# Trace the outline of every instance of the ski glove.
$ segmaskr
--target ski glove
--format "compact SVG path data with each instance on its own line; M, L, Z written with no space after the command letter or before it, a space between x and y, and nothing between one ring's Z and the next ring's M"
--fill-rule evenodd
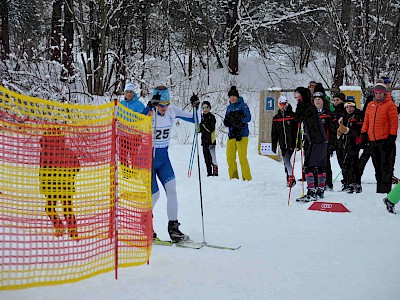
M362 141L361 142L361 147L364 148L369 146L369 141L368 134L369 133L365 132L361 134Z
M199 107L200 101L197 95L193 94L190 99L190 104L191 102L192 107L197 109Z
M243 128L242 127L242 119L244 115L245 114L241 111L231 111L227 116L227 120L230 125L229 127L233 127L239 129Z
M389 135L388 138L390 144L394 144L396 142L397 136L398 135Z
M157 91L157 94L153 96L151 100L148 102L148 106L151 108L155 107L159 104L161 96Z

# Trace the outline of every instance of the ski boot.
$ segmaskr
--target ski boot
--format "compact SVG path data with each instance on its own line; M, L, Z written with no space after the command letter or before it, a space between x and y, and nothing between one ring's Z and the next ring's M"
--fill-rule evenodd
M172 221L169 221L168 226L168 230L170 237L173 242L188 241L190 237L182 233L179 229L179 227L180 223L176 220Z
M316 201L317 199L316 190L313 188L309 188L306 195L305 195L301 197L296 199L297 202L305 202Z
M157 235L153 230L153 240L156 240L157 239Z
M386 206L387 209L389 213L396 214L395 208L395 204L394 204L391 202L390 201L388 198L384 198L383 201Z

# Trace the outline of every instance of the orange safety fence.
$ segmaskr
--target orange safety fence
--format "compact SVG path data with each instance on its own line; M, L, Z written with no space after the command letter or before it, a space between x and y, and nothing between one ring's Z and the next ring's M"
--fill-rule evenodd
M60 103L15 93L0 86L0 241L1 255L0 290L21 288L74 282L113 270L117 278L118 267L136 266L148 262L152 245L151 182L152 137L150 117L131 112L117 102L96 106Z

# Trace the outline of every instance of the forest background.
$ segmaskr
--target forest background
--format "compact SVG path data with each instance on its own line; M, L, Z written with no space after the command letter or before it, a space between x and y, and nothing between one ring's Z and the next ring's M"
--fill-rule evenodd
M303 73L311 64L326 88L337 88L342 85L357 85L368 89L379 76L389 76L396 86L400 69L400 0L322 0L277 1L205 0L51 0L0 0L1 27L0 54L0 73L1 85L29 95L69 102L90 103L109 101L116 95L120 95L126 82L135 82L142 97L148 96L154 86L163 83L173 88L176 104L184 108L192 92L200 94L226 92L227 86L238 83L236 79L243 66L239 64L239 56L256 55L267 70L271 60L282 66L282 73L278 68L270 71L265 79L265 87L295 88L295 86L282 86L281 78L285 76L284 67L290 67L296 74ZM222 78L225 85L210 87L210 71L224 69L228 75ZM315 64L316 54L322 57L322 64Z

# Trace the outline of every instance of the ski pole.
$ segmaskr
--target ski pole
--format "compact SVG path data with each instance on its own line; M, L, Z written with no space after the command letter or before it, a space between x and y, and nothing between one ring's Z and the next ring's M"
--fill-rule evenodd
M194 135L193 137L191 153L190 158L188 170L188 177L190 178L191 176L193 165L195 153L197 147L197 143L196 145L195 141L197 133L197 129L195 129Z
M198 173L199 184L200 196L201 212L202 224L203 244L206 244L205 239L204 220L204 211L203 207L202 190L201 178L200 169L200 158L199 154L198 137L197 129L199 124L198 122L197 109L199 109L195 107L194 109L195 129L196 144L197 152Z
M301 172L302 180L303 178L303 171L304 173L303 166L303 161L304 157L303 146L302 140L300 142L301 158L300 164L301 168ZM305 196L304 195L304 181L303 179L302 182L302 193L301 197ZM302 139L302 137L300 138Z
M288 206L290 206L290 200L292 188L293 187L294 173L295 164L297 151L297 146L299 134L299 129L300 131L301 123L300 125L299 123L298 128L296 135L296 145L294 153L294 157L293 161L292 170L291 178L289 180L290 185L288 199ZM291 179L292 181L292 182L290 181Z
M340 171L333 181L333 183L334 183L342 172L342 170L340 170Z

